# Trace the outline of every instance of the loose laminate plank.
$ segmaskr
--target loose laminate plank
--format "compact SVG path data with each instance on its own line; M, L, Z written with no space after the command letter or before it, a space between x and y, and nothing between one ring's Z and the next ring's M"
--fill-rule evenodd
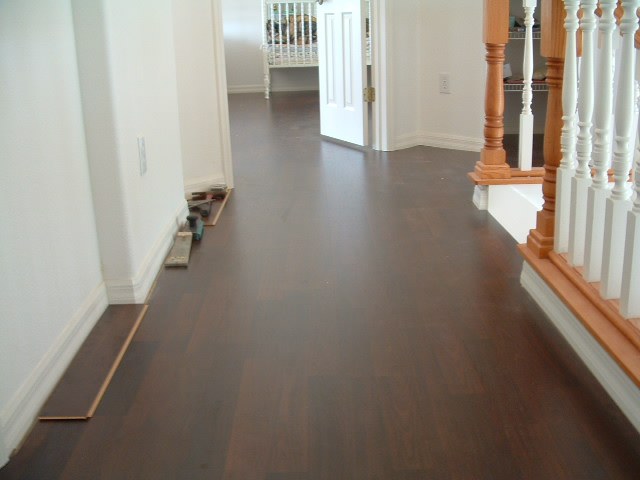
M108 307L83 344L40 412L39 420L86 420L92 417L95 411L143 318L147 305L113 305Z

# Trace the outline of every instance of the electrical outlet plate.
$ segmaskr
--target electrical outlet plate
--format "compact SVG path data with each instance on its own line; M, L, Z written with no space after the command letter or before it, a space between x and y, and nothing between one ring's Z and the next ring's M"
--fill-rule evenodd
M439 92L443 94L450 94L451 92L450 76L449 73L440 73L439 76Z
M147 167L146 150L145 139L143 136L139 136L137 139L139 159L140 176L146 175Z

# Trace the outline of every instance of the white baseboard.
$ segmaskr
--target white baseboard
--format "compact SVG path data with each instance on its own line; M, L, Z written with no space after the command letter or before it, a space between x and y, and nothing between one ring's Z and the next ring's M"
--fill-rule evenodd
M537 215L543 206L542 184L525 184L523 185L492 185L488 187L488 203L487 210L519 244L526 243L530 230L536 227Z
M480 152L484 144L484 139L478 138L450 135L435 133L418 133L407 135L399 136L391 143L390 150L399 150L419 146L425 146L448 149L466 151Z
M521 284L538 304L600 383L636 429L640 432L640 390L629 378L618 365L600 345L530 265L525 260L521 276Z
M235 85L237 86L228 85L227 90L228 94L256 93L264 93L265 88L264 85Z
M473 203L478 209L484 211L488 209L489 186L485 185L476 185L474 189L473 199Z
M20 445L24 436L29 432L42 406L65 371L80 347L108 306L107 294L105 284L102 283L91 292L53 344L8 403L0 413L0 467L7 462L12 451Z
M9 461L10 453L10 449L5 445L7 445L4 439L5 428L2 422L0 420L0 469Z
M180 206L172 217L144 260L140 269L134 278L118 280L106 280L107 293L110 304L139 304L144 303L167 254L173 243L174 237L180 226L188 214L188 208L186 202L182 201Z
M264 85L248 85L228 86L228 94L254 93L264 93L265 89ZM318 91L319 89L318 85L296 86L271 86L271 92L293 92L314 91Z
M208 190L210 188L215 185L226 185L225 179L223 175L216 175L218 176L199 177L197 178L185 179L185 183L184 188L185 196L187 197L193 192Z

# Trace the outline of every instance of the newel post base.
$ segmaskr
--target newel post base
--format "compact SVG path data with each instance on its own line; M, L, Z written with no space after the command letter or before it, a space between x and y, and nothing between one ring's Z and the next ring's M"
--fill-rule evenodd
M527 245L538 258L547 258L554 247L555 225L557 171L562 159L561 138L563 123L562 87L563 83L566 39L564 25L565 12L563 0L551 0L542 3L542 28L543 36L541 46L541 53L547 60L547 84L549 89L544 144L545 173L543 183L543 194L544 202L543 209L538 213L536 228L532 230L527 241Z
M546 236L536 229L530 231L530 233L527 239L527 247L534 254L536 258L548 258L550 252L553 251L554 243L554 238Z

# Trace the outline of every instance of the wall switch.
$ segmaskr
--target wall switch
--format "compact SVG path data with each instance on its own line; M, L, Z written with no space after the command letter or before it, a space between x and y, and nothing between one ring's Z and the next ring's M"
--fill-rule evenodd
M138 136L137 139L139 159L140 176L146 175L145 174L147 170L146 148L145 143L145 138L142 136Z
M450 94L451 92L450 77L449 73L440 73L439 76L439 92L443 94Z

